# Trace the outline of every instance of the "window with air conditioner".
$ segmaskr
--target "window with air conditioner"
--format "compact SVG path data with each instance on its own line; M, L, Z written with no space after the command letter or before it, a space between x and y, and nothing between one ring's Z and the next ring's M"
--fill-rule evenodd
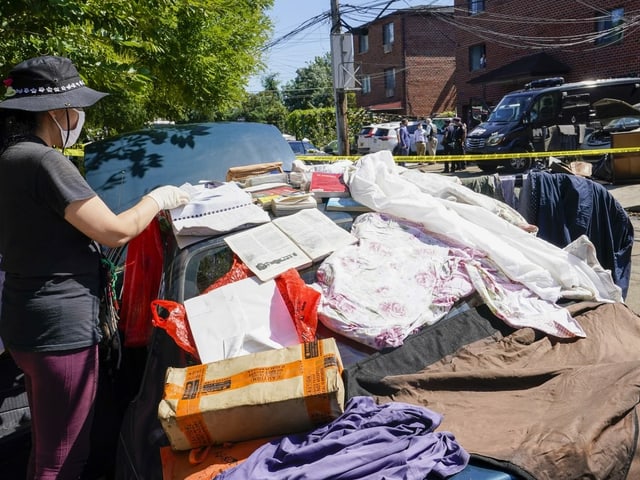
M383 24L383 49L385 53L389 53L392 49L394 41L394 26L393 22Z
M484 44L480 44L469 47L469 70L474 71L486 68L487 63L486 56L486 48Z
M595 41L595 45L603 45L615 43L621 41L623 36L624 12L624 8L617 8L601 14L603 15L598 18L596 25L596 30L598 35Z
M361 33L358 38L359 39L358 46L359 44L358 52L361 53L365 53L369 51L368 33Z
M367 94L371 92L371 79L370 75L364 75L362 78L362 94Z
M468 9L470 14L473 15L478 14L485 11L485 0L468 0Z
M386 97L393 97L395 94L395 86L396 80L395 76L396 76L395 68L384 69L385 91Z

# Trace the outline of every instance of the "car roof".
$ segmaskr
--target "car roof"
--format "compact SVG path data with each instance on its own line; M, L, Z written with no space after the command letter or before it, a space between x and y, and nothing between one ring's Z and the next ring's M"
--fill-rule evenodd
M194 184L203 181L224 181L230 167L276 162L282 162L282 168L286 171L291 170L295 155L281 133L275 126L249 122L215 122L157 126L119 135L89 144L85 148L85 170L88 183L113 211L118 213L132 206L144 195L156 187L169 184L179 186L187 182Z

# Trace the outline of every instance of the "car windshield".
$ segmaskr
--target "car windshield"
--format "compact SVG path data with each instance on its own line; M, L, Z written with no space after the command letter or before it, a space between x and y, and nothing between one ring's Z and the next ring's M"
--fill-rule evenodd
M317 151L318 149L311 142L305 141L290 141L288 142L293 152L297 155L303 155L311 151Z
M289 141L288 143L292 150L296 155L300 155L305 153L305 148L302 141Z
M529 105L532 99L532 95L510 95L503 98L500 102L494 109L487 120L493 122L510 122L519 121Z
M186 182L193 184L203 181L224 181L229 167L276 162L282 162L284 170L290 170L295 155L278 129L270 125L247 122L223 122L194 124L157 126L91 143L85 147L85 170L88 183L113 211L118 213L132 206L145 194L156 187L169 184L179 186Z

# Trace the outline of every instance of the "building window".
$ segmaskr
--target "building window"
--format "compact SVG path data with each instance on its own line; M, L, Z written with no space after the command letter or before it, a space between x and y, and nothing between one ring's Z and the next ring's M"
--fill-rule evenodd
M604 45L614 43L622 40L623 35L622 30L622 26L624 19L624 8L617 8L610 11L605 15L599 18L596 25L596 30L599 34L595 42L596 45Z
M487 63L486 58L486 49L484 44L477 45L469 47L469 70L474 71L486 68Z
M485 1L483 0L468 0L468 5L469 13L472 15L478 14L485 11Z
M393 22L391 22L383 25L383 49L385 53L391 52L394 41L394 26Z
M396 75L395 68L389 68L384 70L385 90L386 97L392 97L395 95L395 91Z
M371 79L370 75L366 75L362 77L362 94L367 94L371 92Z
M368 38L368 34L364 33L359 35L359 53L364 53L368 52L369 46Z

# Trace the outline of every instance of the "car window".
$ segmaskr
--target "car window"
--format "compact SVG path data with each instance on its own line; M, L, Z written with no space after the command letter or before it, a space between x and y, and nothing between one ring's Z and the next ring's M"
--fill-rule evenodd
M633 129L638 128L639 125L640 127L640 119L636 118L626 118L625 121L624 128L627 129Z
M490 115L488 121L493 122L504 122L517 121L530 103L532 99L532 94L515 94L506 96L498 103Z
M117 136L88 144L85 148L85 170L88 183L114 212L118 213L132 206L144 195L156 187L169 184L178 186L186 182L194 184L211 180L224 181L230 167L282 161L283 169L290 170L295 159L295 155L278 129L271 125L248 122L221 122L179 125L163 125Z
M217 247L219 248L207 249L197 253L190 259L186 267L184 277L184 298L185 300L202 294L231 269L233 262L233 253L230 248L226 247Z
M367 127L363 127L359 134L359 135L364 136L372 136L375 131L375 127L371 127L369 126Z
M302 141L288 141L289 145L294 153L297 155L301 155L305 153L305 147Z
M609 121L604 127L604 129L610 131L625 130L629 130L637 128L640 126L640 118L636 117L621 117Z
M390 129L388 128L380 128L376 131L375 136L378 137L385 137L389 136L390 132Z

